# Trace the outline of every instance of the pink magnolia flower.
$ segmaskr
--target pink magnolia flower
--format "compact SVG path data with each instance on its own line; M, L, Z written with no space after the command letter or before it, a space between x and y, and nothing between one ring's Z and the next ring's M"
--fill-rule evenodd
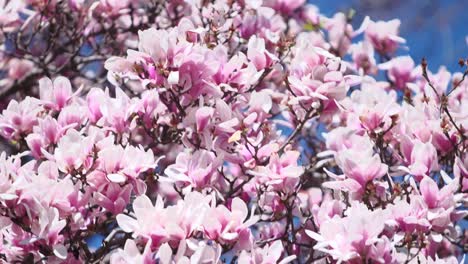
M256 115L257 122L262 122L269 117L270 110L272 110L273 104L272 96L267 90L263 90L259 92L253 91L249 101L249 112L257 114ZM244 120L244 125L250 125L246 121L248 120ZM250 113L249 117L252 116Z
M439 68L437 73L432 73L431 71L427 70L428 77L432 85L435 89L435 93L433 87L432 89L425 79L426 78L420 78L420 81L410 87L412 90L417 92L416 98L421 98L424 94L435 101L438 101L438 96L435 94L436 91L439 96L445 93L448 87L452 77L452 74L443 66ZM417 75L422 76L422 68L419 66L413 70Z
M272 240L276 238L280 239L281 237L285 232L285 225L284 221L276 221L278 222L274 222L266 223L268 222L261 223L263 222L258 222L255 226L257 232L254 233L254 238L259 239L270 239Z
M164 63L167 59L171 60L174 55L174 50L176 47L175 42L177 38L177 31L173 30L172 31L162 30L158 30L151 28L143 31L139 31L138 35L140 40L138 47L138 51L148 54L156 63L160 62Z
M91 122L95 123L99 121L103 115L103 113L101 109L101 105L105 103L107 94L102 90L97 88L92 88L88 93L86 97L86 104L88 108L88 117Z
M275 13L274 9L265 6L261 6L256 9L254 13L246 13L243 17L239 18L240 28L240 36L245 39L249 39L254 35L261 37L268 41L272 43L277 43L280 38L280 32L286 28L286 23L282 20L280 15Z
M62 127L78 127L83 123L86 121L85 111L85 107L78 104L72 104L68 105L63 108L62 109L57 119L57 120Z
M415 81L418 76L419 67L415 69L415 65L413 59L409 56L401 56L393 59L385 63L380 64L378 68L389 71L387 73L389 77L390 81L392 81L394 85L397 89L405 89L408 83Z
M333 200L330 196L326 196L323 202L319 205L317 204L312 206L311 210L312 214L314 217L314 222L317 227L319 227L325 222L333 218L335 215L338 216L342 215L343 212L345 208L344 204L340 201L336 200Z
M462 179L462 189L463 191L467 189L468 189L468 156L464 156L466 157L464 159L458 158L455 159L454 169L453 167L455 178Z
M153 153L151 149L145 151L142 146L137 147L131 146L126 146L121 164L122 168L121 172L129 177L135 178L141 173L155 168L158 162L155 158Z
M307 208L311 208L316 205L319 205L322 201L323 197L323 193L321 189L316 187L312 187L307 190L301 191L298 195L298 197L301 201L300 205L305 207Z
M258 216L254 216L252 211L250 218L247 219L249 213L247 205L239 198L237 197L232 200L231 209L229 209L223 205L220 205L216 207L212 207L207 212L203 221L203 228L206 235L210 238L222 244L234 244L236 241L240 249L248 247L252 242L251 232L250 232L249 227L254 224L259 220Z
M292 105L309 105L316 109L320 107L320 101L323 105L324 111L334 113L337 109L336 102L345 98L346 94L350 87L360 83L360 77L349 75L345 75L346 66L339 58L321 48L312 46L308 44L299 43L294 50L294 56L291 69L291 74L288 78L289 87L294 96L288 103ZM314 50L313 51L306 54L302 54L306 51Z
M169 244L165 243L159 249L157 253L157 259L163 264L182 263L180 264L189 263L218 263L220 259L222 250L221 246L211 241L203 241L205 240L198 241L194 239L190 239L186 240L182 240L179 244L176 254L173 254L173 251Z
M338 127L328 132L323 134L324 139L325 138L327 149L331 151L332 154L347 149L355 148L353 149L361 148L366 149L372 147L370 140L366 137L360 135L354 130L347 126L345 127Z
M285 15L289 15L290 13L304 5L304 3L307 1L303 0L268 0L264 3L268 6L270 6L277 11Z
M254 147L249 145L243 146L239 152L241 159L237 158L232 161L241 163L247 168L255 168L258 162L265 161L275 153L277 152L279 147L277 143L271 143L263 146L258 149L258 151L255 151ZM236 141L240 140L241 135L241 131L239 131L234 133L228 141ZM240 138L235 138L238 136Z
M360 27L355 31L352 26L348 21L347 15L341 12L337 12L332 18L324 18L324 26L328 31L328 37L330 40L329 42L331 46L330 49L331 52L336 55L342 57L347 53L351 45L351 39L356 36L362 33L366 28L370 20L367 16L365 18Z
M430 141L437 150L445 153L453 148L454 140L453 135L449 134L449 138L445 135L442 126L441 128L440 111L433 100L428 103L417 104L418 99L415 106L404 104L402 107L402 111L399 116L400 121L398 127L401 138L412 134L416 138L425 143ZM448 133L455 133L451 131Z
M123 249L119 248L115 253L111 255L110 260L110 264L134 264L132 263L147 264L154 263L154 258L153 254L150 249L151 241L148 241L145 246L143 252L141 252L134 240L127 239Z
M406 42L399 35L400 20L394 19L387 22L383 21L378 21L376 22L372 21L369 23L365 32L366 37L378 52L384 54L391 53L395 52L399 45Z
M265 44L265 40L261 38L257 38L256 36L252 36L249 40L248 44L247 57L255 66L258 71L261 71L271 67L274 62L278 60L278 58L267 50L266 51Z
M5 200L14 199L18 196L8 192L15 191L11 189L12 181L12 175L14 175L14 171L21 165L20 159L18 158L7 157L6 152L0 152L0 164L2 164L2 168L0 171L0 199Z
M73 94L71 84L69 80L62 76L58 76L60 77L55 78L52 83L52 80L46 77L39 80L40 99L46 107L55 110L61 110L64 106L68 104L69 100L72 98Z
M99 125L110 129L117 132L122 133L129 129L128 118L126 111L122 111L122 109L127 109L130 104L130 99L122 90L117 88L115 98L110 98L108 90L103 91L99 89L93 89L89 92L87 96L88 116L92 122L98 122L99 120Z
M57 146L52 157L46 152L42 151L46 156L49 160L54 160L57 164L60 171L67 173L71 172L71 171L80 169L84 165L87 158L91 151L93 144L92 138L84 136L77 131L73 129L69 129L62 138L58 141Z
M66 258L67 254L67 248L62 244L63 237L59 234L66 225L66 220L59 220L59 216L57 208L48 208L50 209L43 208L40 215L37 223L33 224L31 230L36 236L31 242L39 241L44 240L45 244L49 246L53 247L54 255L62 259Z
M420 192L428 208L428 219L432 225L432 230L443 232L450 227L452 222L462 218L467 214L466 210L454 211L460 202L460 198L456 198L455 194L459 186L458 179L451 179L443 172L441 172L444 181L448 181L444 187L439 190L439 188L434 180L429 177L424 177L420 183Z
M121 0L117 1L113 0L101 0L97 2L95 2L95 7L91 8L90 12L92 12L96 15L107 15L114 16L118 17L119 13L123 12L123 9L128 8L128 7L131 2L128 0Z
M466 217L468 166L465 141L468 134L468 83L465 79L466 61L460 61L461 72L451 74L444 66L434 73L415 65L410 55L394 56L404 41L399 35L400 20L371 22L367 17L356 31L350 23L352 14L339 13L326 17L316 7L301 0L184 1L104 0L0 0L0 40L4 40L0 48L1 94L4 98L0 118L0 135L7 140L0 144L5 151L0 158L0 263L59 263L72 264L93 262L174 264L235 262L246 263L334 262L341 263L455 262L463 253L459 246L467 243L460 220ZM104 235L103 245L96 249L88 240ZM38 92L40 99L17 99ZM72 91L74 86L86 88L87 94ZM355 37L364 32L365 36L353 44ZM383 63L377 66L375 52Z
M350 47L350 50L354 64L357 69L361 70L363 74L372 74L372 75L376 74L378 70L376 62L374 55L374 49L370 42L366 41L363 41L356 44L352 44Z
M202 150L200 150L190 154L182 152L176 157L176 163L167 167L165 173L169 178L177 183L181 183L184 185L188 184L197 189L202 189L209 186L215 181L218 176L217 173L217 169L223 162L215 156L213 152Z
M25 138L26 142L27 145L30 150L32 155L36 158L40 158L42 155L42 149L46 147L46 146L43 141L43 137L40 134L32 133Z
M388 217L386 213L380 209L371 211L363 204L355 203L346 212L346 217L336 216L329 220L321 224L320 228L318 233L308 230L305 232L318 243L314 246L314 250L319 250L332 256L334 260L347 262L375 260L389 257L384 257L392 251L390 243L386 243L384 238L379 235L383 232L385 224L383 220ZM371 255L367 253L373 248L373 253L381 253L384 255ZM388 247L383 250L375 250L377 248L385 245ZM390 257L391 262L395 263L397 262Z
M342 56L346 53L349 48L351 44L351 40L350 38L353 34L353 29L352 25L347 22L347 18L345 14L340 12L336 14L330 19L326 21L326 27L329 31L330 44L336 55Z
M143 195L136 198L133 203L133 217L123 214L117 215L117 222L124 232L131 233L133 237L143 238L145 240L151 240L152 248L156 247L166 242L177 242L190 236L195 230L202 230L202 222L209 209L209 200L212 197L206 197L199 193L194 192L186 194L184 201L179 201L176 205L165 207L161 196L158 197L155 206L147 196Z
M37 123L37 114L42 110L39 106L39 101L34 98L28 97L19 103L14 100L10 101L6 109L3 110L0 116L0 132L2 136L8 139L16 139L22 134L26 134L31 132L33 128Z
M346 149L341 151L336 154L336 160L343 172L343 175L337 175L328 171L328 175L336 180L324 183L323 186L334 189L346 190L356 194L358 196L362 195L368 183L380 178L386 174L388 170L388 166L382 163L378 154L375 155L372 148L364 148L362 149Z
M164 228L167 220L165 213L163 199L159 196L154 207L151 201L147 196L143 195L136 198L133 203L133 210L135 218L122 214L117 215L117 222L124 232L133 233L133 237L142 237L149 241L154 245L159 245L167 241L169 236L168 231Z
M259 207L261 207L264 212L274 214L279 214L285 211L287 209L282 201L282 197L284 199L281 195L272 191L268 191L260 196L258 203ZM257 188L256 190L253 186L249 191L251 193L256 193Z
M67 128L68 127L63 127L58 124L57 120L52 118L48 116L43 119L40 119L37 126L34 127L34 132L42 136L45 144L47 146L52 144L56 144L61 137L65 132Z
M417 231L421 231L425 232L429 230L431 226L430 222L427 219L427 208L423 200L420 196L412 196L410 202L403 200L398 200L388 209L392 212L392 216L388 223L394 223L390 225L398 226L401 231L410 233Z
M392 125L395 125L393 118L399 114L400 110L400 106L396 103L397 93L394 91L387 92L381 88L376 91L377 82L371 78L365 78L361 85L361 89L353 92L350 97L345 99L341 103L348 111L347 121L348 127L351 127L359 131L363 128L367 130L377 133L388 130Z
M73 122L71 125L62 126L58 123L56 119L51 118L50 116L47 116L43 119L38 119L38 125L33 127L33 133L29 134L25 139L28 146L33 156L37 158L43 157L42 149L47 149L54 145L58 143L59 140L68 129L78 124Z
M214 83L218 85L223 85L224 89L228 89L239 90L243 91L245 86L249 86L254 76L258 75L257 71L253 64L249 63L245 54L241 53L235 55L229 58L228 54L228 50L223 46L217 46L214 50L214 55L216 55L217 59L220 63L216 73L212 77ZM245 64L249 64L245 68L244 67ZM233 87L239 87L236 89Z
M437 152L434 146L429 142L424 143L418 140L412 140L407 137L403 137L401 144L401 150L405 159L409 167L403 169L415 176L417 180L421 180L423 175L429 175L429 173L433 171L438 170L439 166L438 163Z
M40 213L41 207L54 207L58 209L61 216L69 215L76 210L81 208L83 202L87 203L87 197L77 197L77 189L79 185L74 185L70 178L67 178L62 180L50 178L50 175L42 173L38 175L34 175L29 179L26 178L22 180L27 182L22 184L16 183L21 186L18 191L21 204L22 204L29 208L31 214L36 213ZM48 189L48 191L44 193L43 189ZM51 171L58 168L49 168ZM58 174L57 171L54 172Z
M131 185L126 185L122 188L118 185L114 183L110 183L105 186L101 187L102 189L94 193L95 203L101 206L110 212L114 214L118 214L122 212L126 207L130 200L131 191L132 191Z
M420 183L420 192L429 208L434 208L438 207L439 198L445 198L443 197L439 197L439 189L435 181L433 180L429 177L423 177L422 181ZM450 186L446 186L447 189Z
M195 114L196 118L196 126L198 132L204 131L208 124L210 119L214 114L214 109L210 107L202 107L197 110Z
M283 255L284 249L281 240L277 240L270 245L266 245L262 248L253 248L250 252L246 251L242 251L239 257L239 263L254 264L268 264L273 263L284 264L289 263L295 260L297 258L294 255L285 257L282 260L281 257Z
M273 190L292 191L298 182L299 178L302 174L304 170L302 166L298 166L298 160L300 153L295 151L287 151L280 156L276 153L272 153L270 157L269 162L266 166L257 166L254 171L250 171L248 172L258 177L259 177L258 182L264 183L268 186Z
M398 259L395 253L395 251L393 247L391 239L385 236L383 236L381 240L370 246L369 254L369 258L374 260L377 263L398 263Z
M103 188L107 188L109 183L123 184L128 183L133 186L133 191L138 195L146 192L146 185L139 175L145 172L152 172L156 167L158 162L155 158L151 148L146 151L140 146L138 147L128 145L124 148L120 145L113 145L114 139L112 135L97 142L95 146L99 150L97 154L97 158L94 165L95 170L88 175L88 182L96 188L100 190ZM119 188L113 191L119 192ZM150 175L149 177L154 177Z
M158 122L163 123L170 123L170 121L163 117L167 114L167 109L166 105L161 102L159 94L156 90L150 90L142 93L140 100L136 100L129 106L128 113L130 115L134 113L138 115L143 121L145 126L150 127L153 123L157 116L158 118ZM93 118L94 121L97 118Z

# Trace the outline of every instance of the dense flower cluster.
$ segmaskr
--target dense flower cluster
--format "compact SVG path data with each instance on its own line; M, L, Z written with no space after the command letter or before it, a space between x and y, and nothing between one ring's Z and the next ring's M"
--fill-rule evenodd
M329 18L320 14L318 8L302 0L206 1L184 1L74 0L62 1L0 1L0 26L3 32L0 58L2 95L9 95L0 117L0 133L9 147L0 157L0 261L7 263L94 263L104 261L117 263L458 263L467 250L467 233L462 227L468 201L468 80L468 62L460 60L461 72L451 73L442 67L435 73L430 71L425 60L419 65L409 56L394 56L406 41L399 34L400 20L376 21L366 18L358 29L351 26L352 14L339 13Z

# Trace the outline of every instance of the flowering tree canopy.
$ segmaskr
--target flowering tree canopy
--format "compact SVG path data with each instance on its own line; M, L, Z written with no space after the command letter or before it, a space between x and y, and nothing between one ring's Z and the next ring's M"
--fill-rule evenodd
M0 54L2 111L0 117L0 134L5 141L0 160L0 262L5 263L265 263L459 263L468 249L464 222L468 197L468 101L467 60L460 59L460 72L450 73L443 67L431 73L427 61L416 62L409 56L397 56L408 44L399 34L400 20L376 21L366 17L359 28L352 28L353 12L324 16L318 8L301 0L151 0L0 0L1 50Z

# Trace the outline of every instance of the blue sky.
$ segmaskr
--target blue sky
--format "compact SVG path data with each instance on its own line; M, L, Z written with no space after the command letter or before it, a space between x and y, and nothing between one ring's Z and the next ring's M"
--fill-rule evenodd
M341 0L313 0L309 2L319 7L321 13L330 16L339 11L346 11L353 7L356 11L355 27L358 27L363 18L368 15L374 20L388 20L394 18L400 19L402 23L401 30L401 34L407 41L408 51L400 50L401 54L409 54L418 64L424 56L428 59L430 69L435 72L440 65L445 65L451 72L459 70L458 58L468 58L468 46L465 39L468 34L468 16L466 12L468 5L468 0L351 0L347 1Z

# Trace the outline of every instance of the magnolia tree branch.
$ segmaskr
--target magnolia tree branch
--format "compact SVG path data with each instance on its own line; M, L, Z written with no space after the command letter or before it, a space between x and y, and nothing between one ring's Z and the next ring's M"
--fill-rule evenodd
M466 236L461 221L466 218L468 164L466 131L468 112L467 60L460 60L461 73L451 73L442 68L436 74L429 71L425 59L418 68L410 56L396 56L405 41L399 34L400 20L376 21L366 17L358 28L352 27L355 11L328 16L318 13L320 9L302 1L20 1L1 2L0 106L0 135L8 149L0 154L0 260L6 263L317 263L395 263L458 262L466 251Z

